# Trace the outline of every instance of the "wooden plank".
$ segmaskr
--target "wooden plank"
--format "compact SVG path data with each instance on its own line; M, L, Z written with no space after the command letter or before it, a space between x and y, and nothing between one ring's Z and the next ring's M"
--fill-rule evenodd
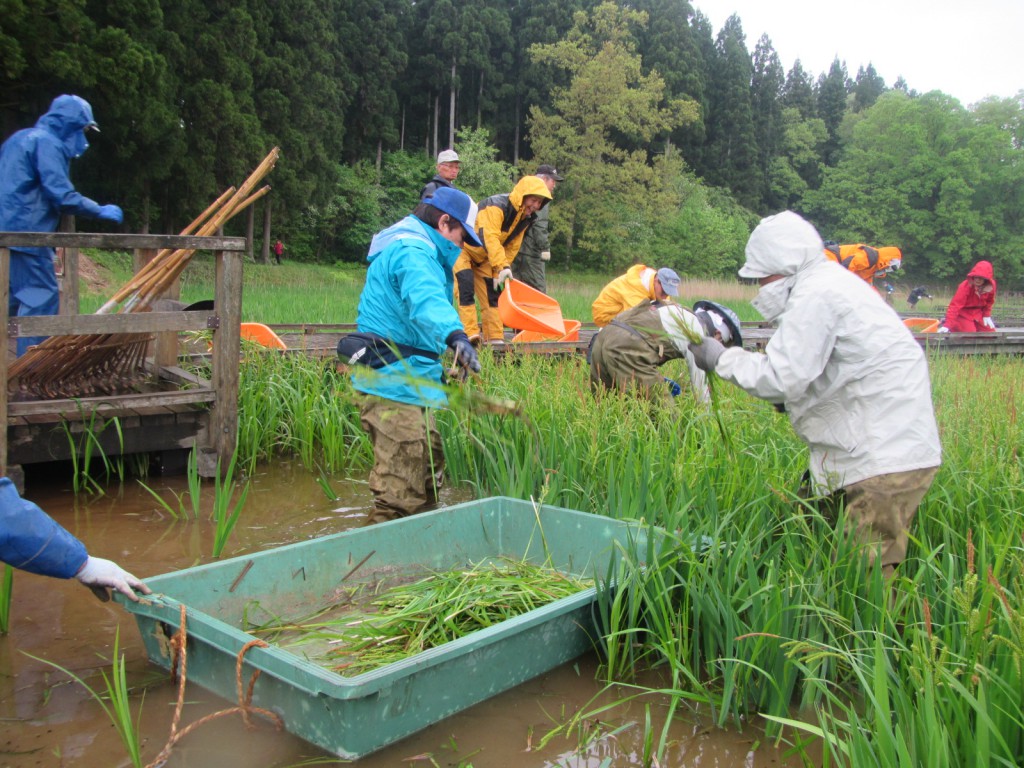
M216 316L214 312L207 310L183 312L146 312L110 314L66 315L10 318L7 324L9 335L30 336L114 334L129 333L153 333L165 331L205 330Z
M147 248L222 251L244 251L246 247L246 238L215 236L211 237L172 235L136 234L12 232L11 232L0 232L0 247L24 246L29 247L68 247L109 249L134 251Z
M189 390L185 391L161 392L114 396L102 398L82 398L78 400L65 399L9 403L8 416L25 416L45 414L59 415L96 412L106 414L129 411L135 408L144 408L154 406L170 407L215 402L215 393L210 390Z
M161 380L167 381L177 386L193 386L207 388L213 388L210 380L201 377L193 373L176 366L165 366L159 370L158 375Z
M109 457L138 453L152 453L176 449L190 449L196 444L196 438L206 427L207 415L204 411L179 414L180 418L158 430L145 421L140 425L126 426L122 422L120 436L112 424L92 432L103 451ZM11 456L18 464L25 464L68 459L72 457L72 439L79 447L86 431L81 425L62 426L60 422L10 429Z

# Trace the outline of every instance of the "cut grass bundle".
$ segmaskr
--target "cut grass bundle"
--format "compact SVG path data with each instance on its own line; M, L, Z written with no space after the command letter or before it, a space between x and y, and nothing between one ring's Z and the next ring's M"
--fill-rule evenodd
M394 586L368 600L360 596L367 584L343 590L339 601L297 621L282 621L278 619L248 631L284 648L302 650L307 659L345 675L357 675L401 660L503 622L588 588L588 581L548 568L527 562L503 559L497 562L485 562L467 568L435 573L414 582Z

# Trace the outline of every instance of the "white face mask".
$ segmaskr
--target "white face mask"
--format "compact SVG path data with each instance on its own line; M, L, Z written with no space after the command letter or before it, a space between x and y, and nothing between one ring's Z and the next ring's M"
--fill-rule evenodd
M771 322L778 318L784 310L795 281L795 276L791 276L769 283L761 287L756 297L752 300L751 304L763 317L766 321Z

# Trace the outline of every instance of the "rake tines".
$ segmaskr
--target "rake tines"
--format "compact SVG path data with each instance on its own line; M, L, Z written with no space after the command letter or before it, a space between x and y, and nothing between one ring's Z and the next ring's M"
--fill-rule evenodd
M145 333L117 333L50 337L30 349L10 365L8 387L13 392L42 398L71 397L99 394L114 394L135 386L145 375L146 349L152 336ZM174 283L194 254L194 249L163 249L105 304L96 314L143 312ZM273 169L280 151L275 147L237 190L232 186L182 231L182 235L212 236L232 217L270 191L269 185L256 189L261 180Z

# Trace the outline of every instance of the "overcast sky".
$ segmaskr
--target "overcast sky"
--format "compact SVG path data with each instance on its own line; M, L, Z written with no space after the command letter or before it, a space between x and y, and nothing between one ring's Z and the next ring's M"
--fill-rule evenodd
M752 53L761 35L767 32L787 74L797 58L814 79L829 68L835 56L846 63L849 76L855 78L859 67L871 63L890 88L901 74L910 88L922 93L938 89L959 99L966 107L989 95L1011 97L1024 88L1024 0L856 0L836 3L825 0L691 0L691 4L709 18L716 37L729 15L740 15L748 49Z

